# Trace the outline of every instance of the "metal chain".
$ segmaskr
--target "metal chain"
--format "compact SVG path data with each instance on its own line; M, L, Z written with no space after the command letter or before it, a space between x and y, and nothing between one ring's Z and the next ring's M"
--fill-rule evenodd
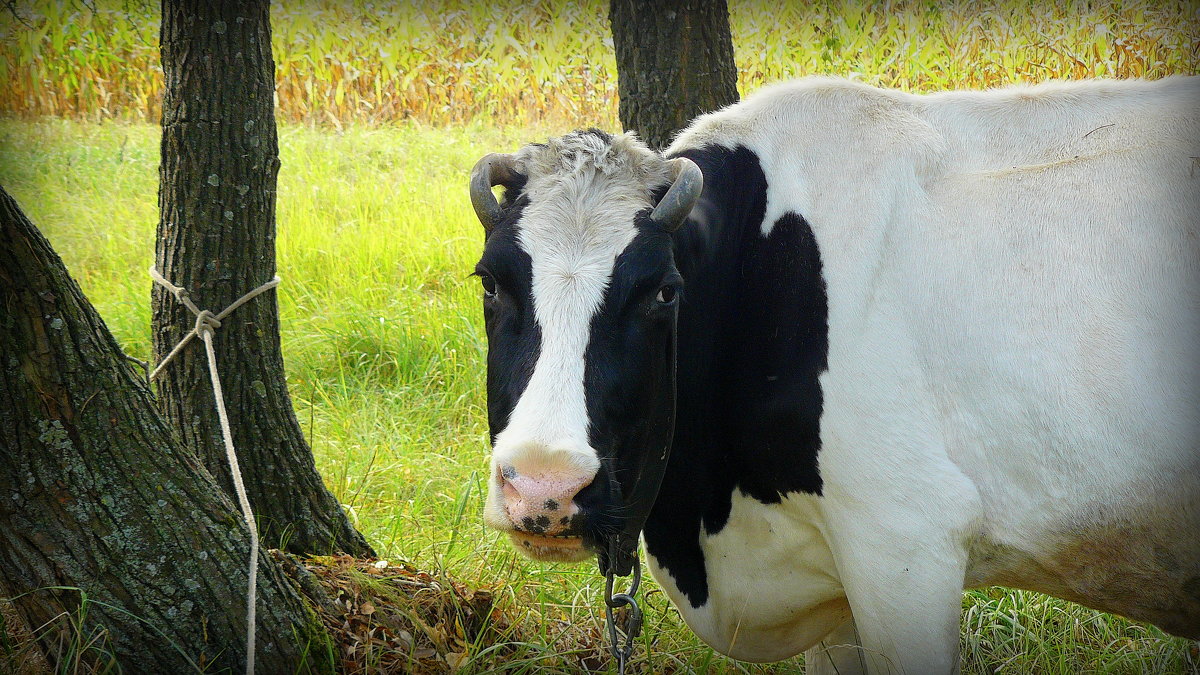
M641 568L635 551L633 565L633 574L630 587L626 592L614 594L615 573L610 570L606 576L605 600L606 624L610 640L609 651L618 662L618 675L625 675L625 668L634 650L636 640L640 635L643 625L643 613L635 598L641 579ZM614 610L623 606L628 606L628 611L619 628L614 615ZM623 644L620 638L624 635Z

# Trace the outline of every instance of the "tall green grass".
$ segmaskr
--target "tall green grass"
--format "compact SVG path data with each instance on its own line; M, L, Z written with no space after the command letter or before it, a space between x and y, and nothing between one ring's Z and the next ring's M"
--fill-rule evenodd
M446 573L461 582L493 587L521 625L522 640L500 658L490 645L473 645L474 670L570 671L585 637L599 638L601 580L592 565L558 566L527 561L480 521L487 443L484 408L484 344L476 280L467 277L479 253L483 235L466 198L465 175L484 152L511 148L553 132L544 126L496 128L477 124L451 131L410 122L385 128L351 125L339 132L289 124L280 128L281 168L278 196L280 303L284 360L298 415L328 484L382 555ZM144 359L149 353L149 266L153 260L159 130L150 124L98 124L48 119L35 122L0 120L0 180L44 232L127 351ZM1189 643L1137 624L1033 593L984 588L964 595L964 665L967 672L1072 673L1178 673L1187 671ZM684 627L662 593L647 585L648 625L638 659L653 672L799 672L800 659L764 666L736 663L704 646Z
M616 126L617 75L605 0L531 0L515 3L445 0L391 3L368 0L275 1L272 12L279 117L333 126L413 120L440 125L482 120L506 126L548 122L569 126ZM1162 77L1170 73L1200 73L1200 4L1195 0L1108 0L1104 2L1016 0L889 0L870 4L857 0L814 0L810 2L730 1L739 90L744 94L770 82L810 74L856 76L870 83L916 91L997 85L1069 77ZM162 72L158 59L158 2L147 0L42 0L16 3L22 10L0 13L0 112L27 115L53 114L93 120L113 118L155 122L160 118Z

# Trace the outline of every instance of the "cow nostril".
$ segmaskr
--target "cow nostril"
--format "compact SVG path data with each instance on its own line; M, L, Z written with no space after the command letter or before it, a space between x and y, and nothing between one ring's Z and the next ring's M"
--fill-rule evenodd
M591 482L592 476L569 470L520 472L510 465L498 465L496 471L496 486L501 492L503 505L511 522L518 530L533 534L554 536L570 531L573 526L573 518L581 511L574 499L577 493Z

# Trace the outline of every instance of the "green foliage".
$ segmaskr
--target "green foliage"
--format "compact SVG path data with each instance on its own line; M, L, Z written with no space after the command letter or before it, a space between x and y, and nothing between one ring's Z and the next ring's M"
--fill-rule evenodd
M540 0L518 3L488 3L466 0L411 3L318 0L300 3L276 2L271 10L279 118L333 126L413 120L440 125L480 121L507 126L551 122L564 126L616 126L617 76L605 0ZM1120 0L1098 3L1021 0L889 1L869 5L855 0L819 0L803 3L732 2L731 27L742 94L774 81L811 74L854 76L874 84L918 91L1085 77L1162 77L1170 73L1200 73L1200 9L1194 0ZM18 15L0 14L0 112L27 115L52 114L88 119L160 120L162 76L158 53L159 3L104 0L88 3L37 1Z
M410 122L386 128L352 125L339 132L292 125L282 126L278 248L283 352L297 412L326 481L379 552L478 586L500 586L495 592L520 623L520 644L471 646L469 671L503 667L509 672L570 672L572 656L593 645L581 636L599 636L602 581L592 565L555 566L518 557L504 538L482 526L483 468L487 466L483 349L477 280L468 277L481 247L482 233L468 202L465 176L476 159L486 152L509 149L552 133L545 127L436 129ZM149 279L146 272L153 259L159 130L147 124L0 121L0 180L48 237L126 350L144 359L149 354ZM964 665L967 672L1184 672L1190 644L1144 626L1033 593L987 588L964 595ZM645 596L648 624L639 653L655 672L676 668L698 672L798 672L800 659L773 665L740 664L715 654L685 628L663 594L651 583ZM312 644L315 661L327 659L327 645Z

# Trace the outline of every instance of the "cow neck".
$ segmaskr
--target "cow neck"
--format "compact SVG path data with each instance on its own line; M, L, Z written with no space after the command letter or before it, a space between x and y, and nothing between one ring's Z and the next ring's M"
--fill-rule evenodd
M653 508L668 466L675 420L675 412L673 404L665 421L667 425L660 443L654 443L644 449L649 454L642 464L635 480L621 507L624 523L623 527L609 542L607 550L601 551L598 560L601 573L611 576L628 576L638 564L637 553L638 539ZM667 356L670 372L675 375L677 368L677 332L672 330ZM669 390L674 401L678 397L673 381ZM677 376L671 379L677 381Z
M821 397L817 376L824 370L827 344L825 292L815 240L803 216L789 212L772 225L769 236L762 235L768 182L755 153L746 148L707 147L678 153L695 161L705 174L705 191L688 221L675 236L676 265L686 281L678 320L676 430L666 473L644 531L648 552L672 577L694 607L705 604L709 592L700 537L715 535L727 525L735 489L764 503L778 503L790 492L820 493L821 483L816 464Z

